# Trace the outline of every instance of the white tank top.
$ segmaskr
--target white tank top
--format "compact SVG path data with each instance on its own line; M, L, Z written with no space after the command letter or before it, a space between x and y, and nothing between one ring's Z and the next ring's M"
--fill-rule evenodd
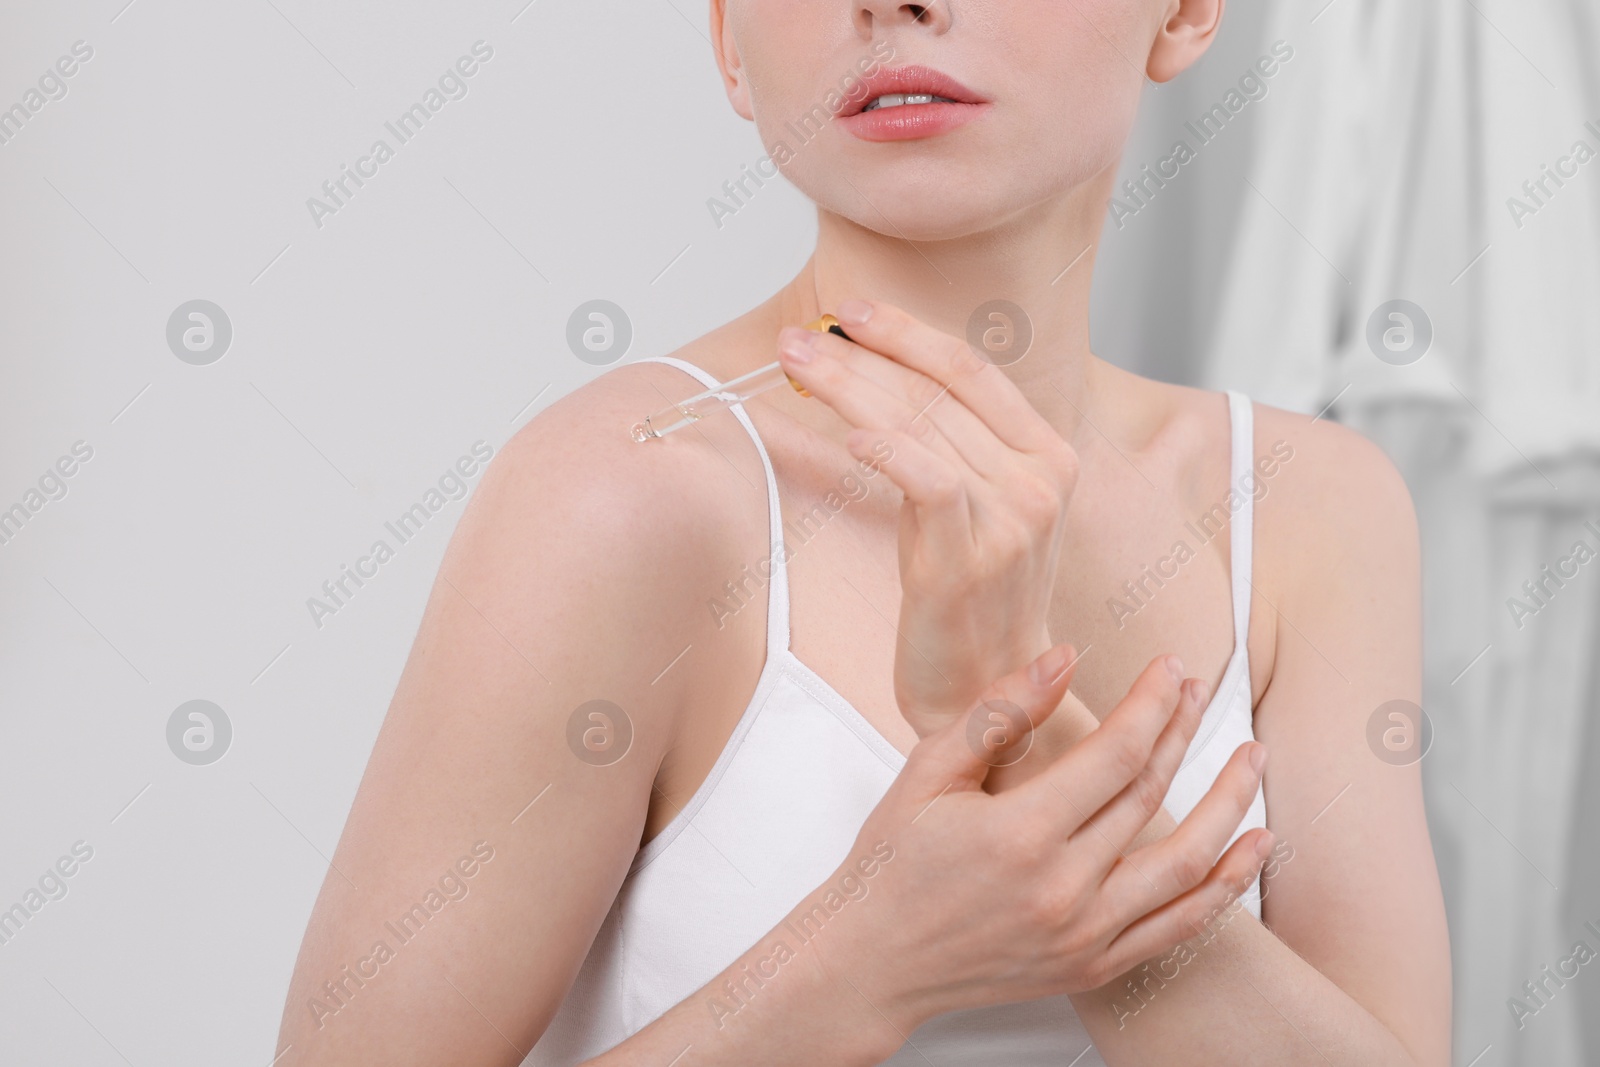
M671 822L639 851L566 998L524 1065L567 1067L610 1049L695 992L775 928L795 905L829 878L848 853L862 824L906 760L844 697L790 651L789 598L778 491L770 459L747 413L737 403L730 408L754 441L766 473L772 553L768 592L767 655L752 698L705 781ZM1252 410L1248 397L1228 392L1231 421L1230 540L1234 651L1166 798L1165 808L1179 820L1198 802L1238 744L1254 739L1247 646L1252 544ZM886 1065L925 1067L1105 1067L1067 996L1063 995L942 1014L924 1023ZM1265 825L1265 798L1260 790L1234 836ZM720 384L707 370L673 356L648 357L678 367L712 388ZM740 1003L732 990L704 1004L708 1017L725 1019ZM1244 903L1259 918L1259 888L1254 888ZM745 998L753 1004L760 988L747 980Z

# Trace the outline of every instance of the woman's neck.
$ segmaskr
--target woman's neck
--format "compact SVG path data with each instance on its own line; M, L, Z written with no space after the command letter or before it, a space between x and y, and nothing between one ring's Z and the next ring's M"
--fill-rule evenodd
M1089 296L1101 215L1086 220L1081 210L1034 208L1001 227L975 236L939 241L913 241L868 229L836 214L820 210L817 250L797 275L757 311L772 329L811 321L851 297L891 302L937 330L958 338L967 338L976 311L989 302L1003 299L1021 308L1033 337L1024 357L1001 367L1034 406L1069 440L1076 443L1086 421L1093 424L1097 359L1090 353L1088 323ZM829 410L810 420L815 430L841 440L850 427Z

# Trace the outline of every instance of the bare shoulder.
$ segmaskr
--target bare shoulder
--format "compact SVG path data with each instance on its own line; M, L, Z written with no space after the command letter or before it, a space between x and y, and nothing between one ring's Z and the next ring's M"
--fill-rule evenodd
M513 575L529 554L518 548L532 532L545 544L554 544L618 577L626 574L650 581L665 568L693 568L716 548L730 502L728 483L739 465L741 429L731 420L644 443L633 442L628 430L643 416L698 388L693 378L664 362L620 366L551 403L511 438L492 461L461 525L469 529L464 550L494 552Z
M1343 583L1366 584L1375 568L1392 579L1415 567L1418 537L1415 512L1409 490L1395 465L1378 445L1351 427L1255 403L1255 448L1258 478L1271 469L1257 518L1262 550L1274 585L1292 597L1328 587L1327 577L1337 574Z
M758 457L734 418L716 419L656 441L634 442L629 430L641 417L699 388L695 380L672 365L649 362L618 367L556 400L521 428L491 461L450 546L444 569L472 584L488 602L518 624L546 634L564 622L554 609L563 604L568 626L580 623L595 631L582 636L591 644L623 643L647 683L682 651L686 637L711 618L705 604L728 574L738 571L742 553L765 539L764 483Z
M1335 648L1348 647L1348 636L1358 632L1396 652L1411 643L1419 614L1420 554L1416 514L1404 478L1381 448L1354 428L1254 401L1250 469L1235 478L1227 472L1230 436L1227 398L1217 392L1159 383L1147 393L1146 415L1177 477L1176 488L1197 509L1216 505L1219 492L1250 495L1253 504L1250 651L1253 696L1258 700L1305 656L1312 660L1312 672L1324 671ZM1356 654L1351 651L1323 680L1349 676ZM1371 650L1363 650L1360 657L1373 662Z
M1420 668L1420 545L1415 510L1403 476L1379 446L1351 427L1256 403L1255 440L1257 495L1254 528L1256 605L1273 621L1260 657L1264 675L1254 681L1289 694L1306 685L1333 685L1368 698L1408 692L1409 680ZM1269 730L1261 715L1320 730L1297 714L1265 710L1279 705L1261 704L1257 724Z
M1348 426L1254 402L1251 470L1229 485L1230 432L1227 397L1218 392L1150 380L1109 366L1098 372L1120 400L1112 436L1129 450L1155 457L1186 507L1203 510L1218 503L1218 493L1249 493L1254 500L1253 582L1258 593L1273 604L1322 600L1387 581L1411 582L1418 567L1418 531L1413 503L1402 475L1379 446Z

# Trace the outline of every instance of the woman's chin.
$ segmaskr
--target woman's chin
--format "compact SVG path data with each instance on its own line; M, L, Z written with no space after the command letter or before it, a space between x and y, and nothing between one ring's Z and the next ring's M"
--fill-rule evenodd
M1051 181L1019 180L1019 174L1000 181L990 164L968 174L959 169L839 170L832 174L820 173L784 176L822 209L889 237L918 244L959 239L1011 229L1019 219L1043 212L1045 216L1057 214L1051 206L1065 207L1095 194L1097 164L1077 158Z
M821 208L889 238L920 244L966 238L994 229L1010 216L1013 209L1005 204L987 202L972 196L953 196L947 189L921 196L898 193L877 194L862 188L859 195L847 187L838 197L815 199Z

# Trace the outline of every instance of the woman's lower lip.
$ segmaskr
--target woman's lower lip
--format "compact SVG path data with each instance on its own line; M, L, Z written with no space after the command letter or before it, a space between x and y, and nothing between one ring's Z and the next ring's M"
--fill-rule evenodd
M972 121L988 109L989 103L936 102L924 104L909 104L866 111L837 119L846 130L862 140L878 142L923 138L939 135Z

